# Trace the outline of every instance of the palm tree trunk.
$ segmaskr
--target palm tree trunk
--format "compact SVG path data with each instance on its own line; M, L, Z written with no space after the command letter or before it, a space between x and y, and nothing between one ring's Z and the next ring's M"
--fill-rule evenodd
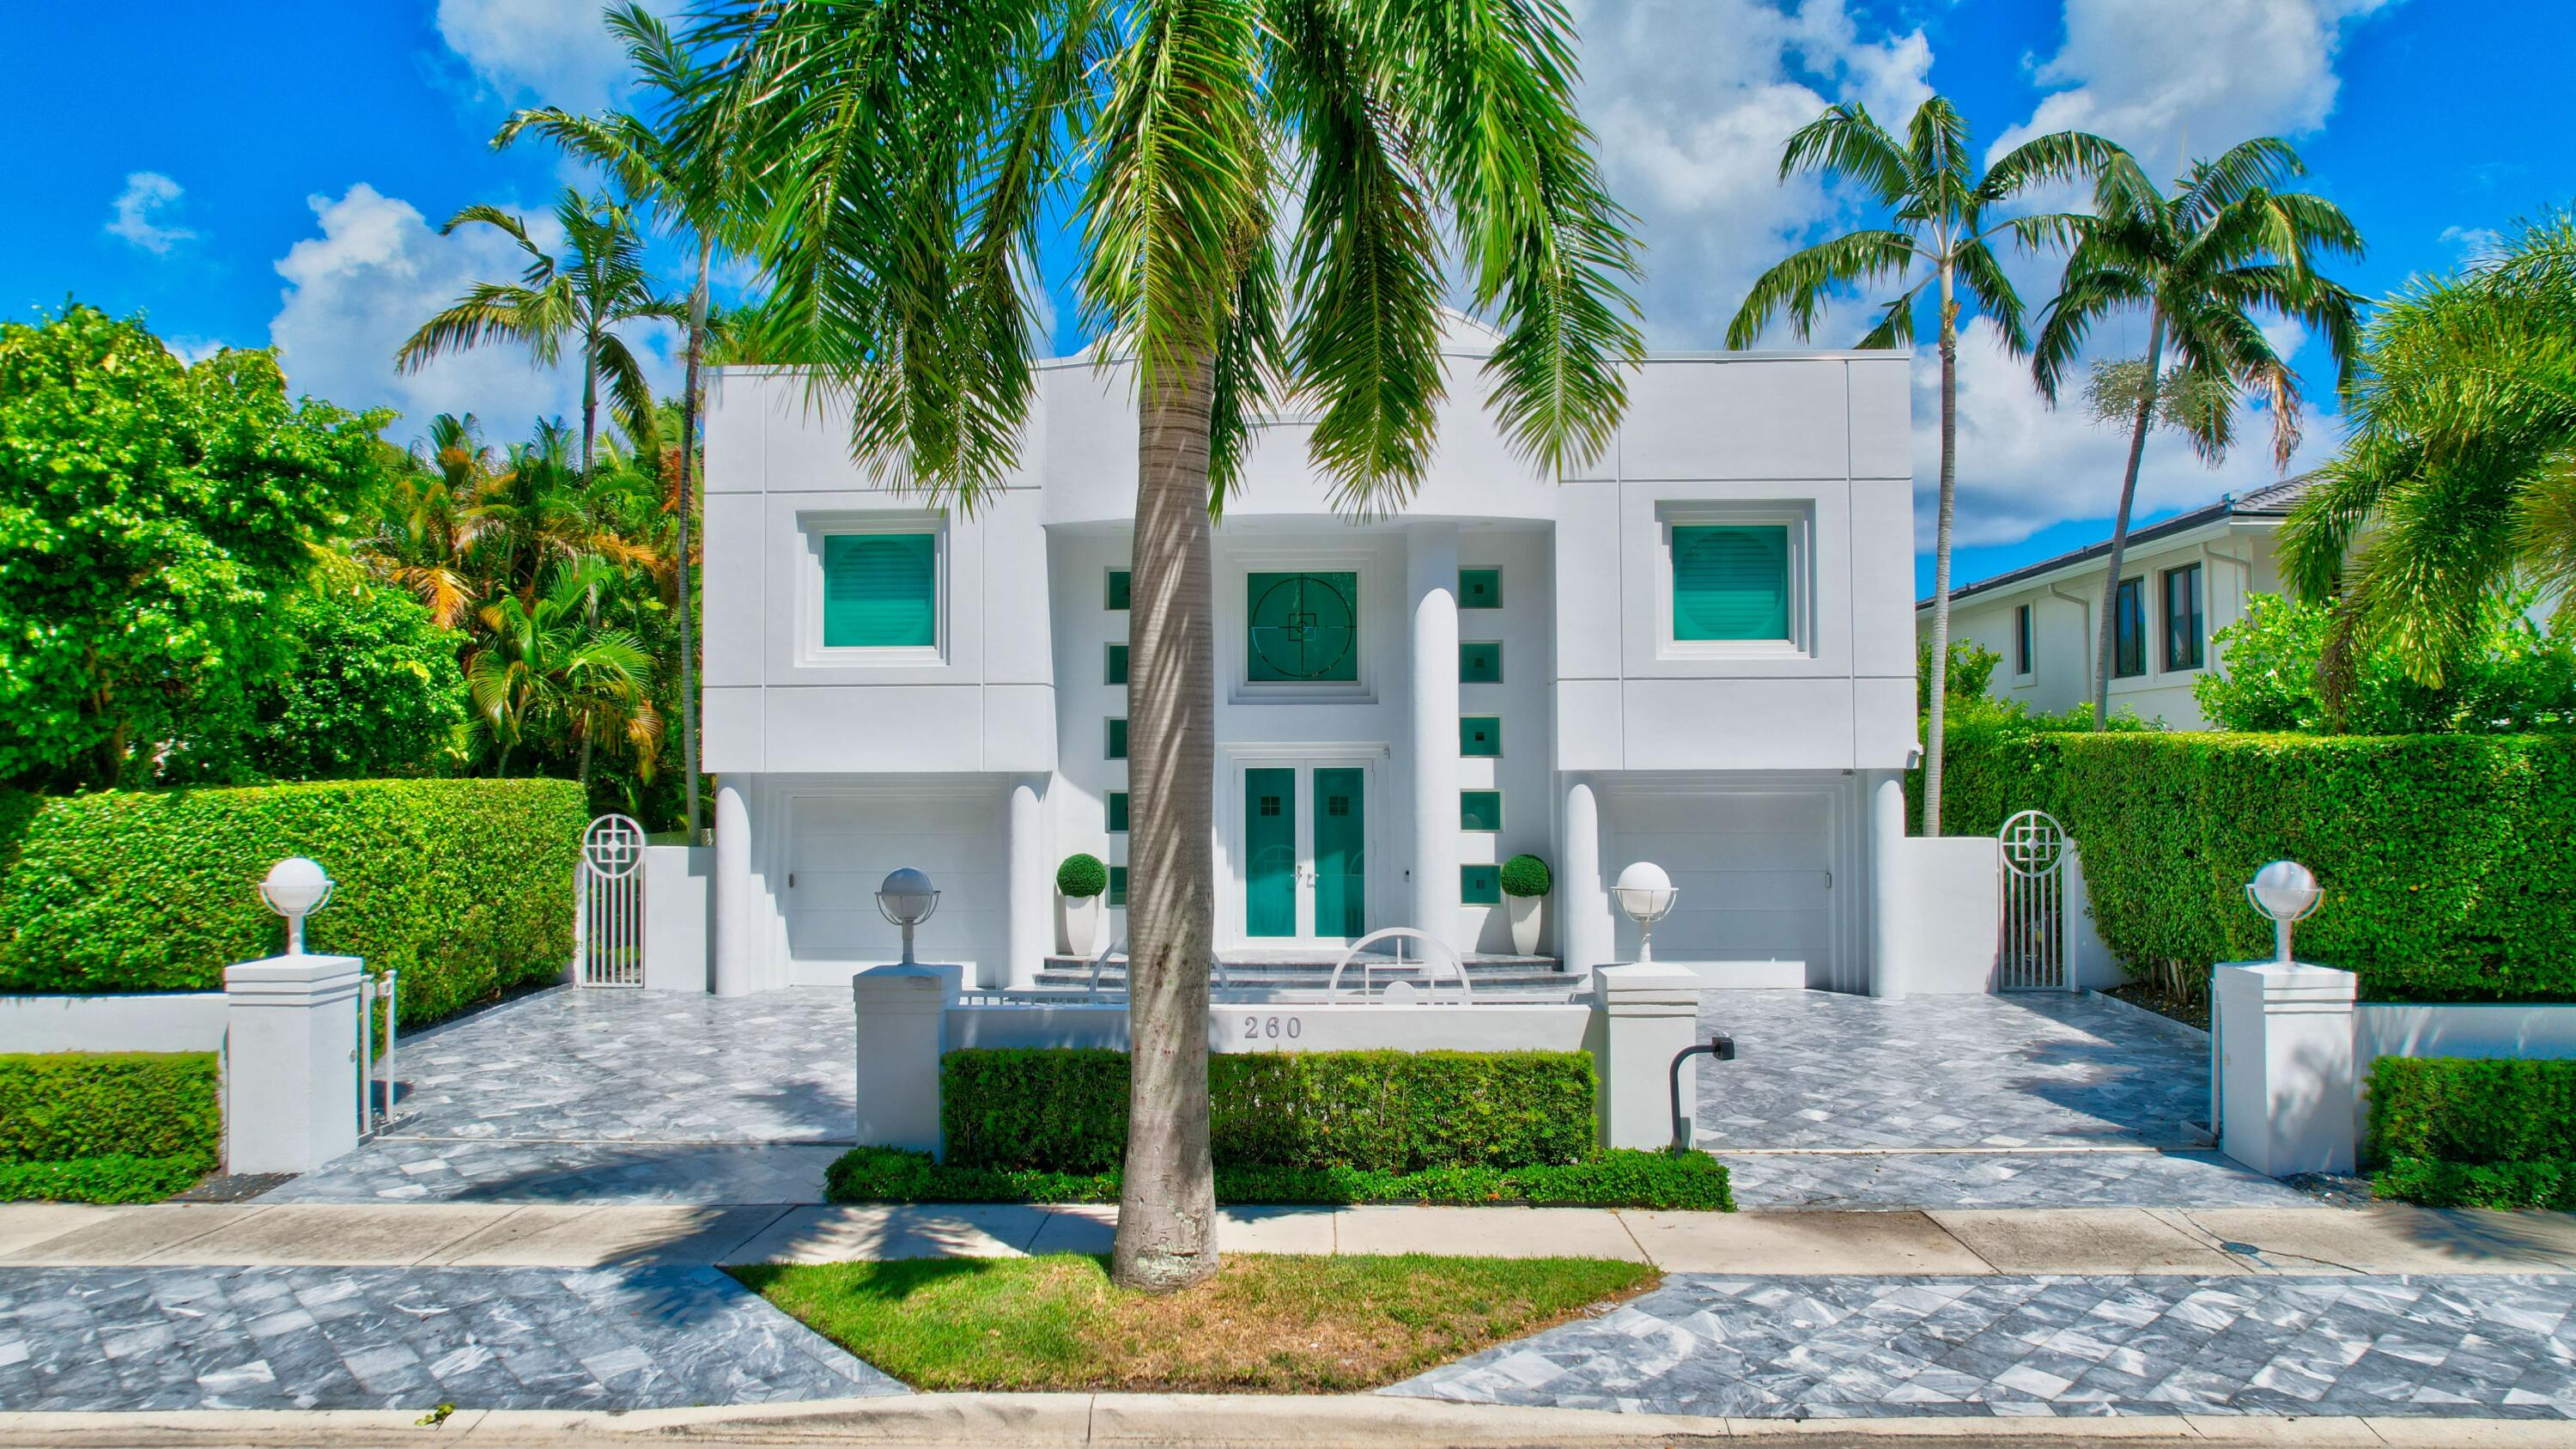
M582 478L586 485L592 477L596 413L597 337L595 333L585 339L583 359L584 370L582 410Z
M1950 584L1955 505L1957 308L1952 267L1945 259L1940 270L1941 306L1938 347L1940 363L1940 456L1937 498L1934 597L1930 647L1922 835L1940 836L1944 756L1947 682L1946 666L1950 632Z
M1213 947L1212 821L1214 697L1210 448L1213 358L1202 354L1161 374L1141 399L1139 472L1131 579L1129 721L1131 798L1129 940L1131 1087L1128 1140L1112 1266L1113 1281L1127 1288L1166 1292L1205 1279L1218 1269L1207 1081L1209 978Z
M692 502L691 476L693 469L703 341L708 304L712 241L701 235L695 286L691 297L686 349L684 391L681 403L677 551L677 603L681 681L680 708L686 811L686 839L693 845L699 840L701 812L696 717L696 653L698 645L692 626L690 557Z
M2151 307L2145 374L2136 413L2111 543L2097 641L2092 729L2098 733L2107 727L2108 695L2116 642L2116 606L2136 488L2159 387L2164 321L2160 307Z

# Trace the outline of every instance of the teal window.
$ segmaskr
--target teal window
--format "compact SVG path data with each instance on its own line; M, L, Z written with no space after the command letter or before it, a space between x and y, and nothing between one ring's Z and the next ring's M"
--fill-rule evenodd
M1782 525L1759 526L1675 526L1670 530L1673 591L1673 637L1676 642L1787 640L1789 636L1788 528Z
M1109 880L1107 894L1107 904L1112 907L1123 908L1128 904L1128 867L1121 865L1113 865L1108 868Z
M1461 794L1461 830L1488 832L1499 831L1502 827L1502 794L1496 790L1463 790Z
M1131 581L1131 571L1122 569L1115 569L1108 572L1106 590L1106 608L1116 612L1130 609Z
M1493 683L1502 681L1502 644L1498 641L1465 641L1460 644L1459 675L1461 683Z
M1493 716L1468 716L1461 719L1461 755L1468 757L1500 757L1502 736L1500 718Z
M1106 757L1111 760L1123 760L1128 758L1128 721L1124 718L1111 718L1106 721Z
M1113 791L1107 795L1107 830L1113 833L1126 833L1129 829L1129 793L1122 791Z
M1254 682L1355 682L1357 678L1357 573L1255 573L1247 575L1248 678Z
M1492 864L1461 866L1461 902L1470 905L1495 905L1501 902L1499 866Z
M1123 643L1112 643L1107 646L1105 674L1105 682L1110 685L1125 685L1129 680L1129 646Z
M823 646L830 648L887 648L934 647L937 642L937 535L921 533L837 533L823 537Z
M1460 607L1467 609L1499 609L1503 603L1501 570L1497 568L1462 568L1459 572L1458 594Z

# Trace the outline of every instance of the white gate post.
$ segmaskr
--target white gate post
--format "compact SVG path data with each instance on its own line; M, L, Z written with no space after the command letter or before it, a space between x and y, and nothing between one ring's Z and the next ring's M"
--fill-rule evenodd
M362 957L329 955L288 955L237 963L226 968L226 1165L232 1173L303 1173L319 1167L358 1146L359 1086L357 1039Z
M2353 1019L2357 979L2351 972L2301 962L2222 963L2213 971L2213 1048L2217 1056L2221 1151L2245 1165L2274 1178L2304 1172L2349 1173L2356 1165L2355 1102L2358 1088Z
M883 965L853 973L852 986L856 1023L857 1109L854 1140L859 1144L892 1146L937 1154L942 1153L940 1065L944 1012L958 994L959 969L951 965Z
M1642 962L1597 968L1592 977L1594 1019L1587 1035L1597 1063L1600 1141L1607 1148L1662 1148L1672 1140L1671 1067L1676 1056L1698 1038L1700 980L1692 971ZM1685 1063L1680 1077L1684 1113L1695 1112L1698 1059Z

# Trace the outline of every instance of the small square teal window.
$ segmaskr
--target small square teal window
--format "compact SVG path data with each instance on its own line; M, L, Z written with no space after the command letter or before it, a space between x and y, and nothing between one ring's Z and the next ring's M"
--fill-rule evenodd
M1128 904L1128 868L1124 866L1111 866L1108 870L1108 906L1122 908Z
M1113 791L1107 795L1107 830L1113 833L1126 833L1129 829L1129 792Z
M1501 902L1499 866L1491 864L1461 866L1461 900L1464 905L1495 905Z
M1128 758L1128 721L1124 718L1111 718L1106 721L1106 757L1111 760L1123 760Z
M1497 568L1462 568L1459 572L1459 607L1467 609L1499 609L1503 603L1501 569Z
M1498 641L1465 641L1460 644L1459 675L1461 683L1497 683L1503 679L1502 644Z
M1468 757L1495 757L1501 754L1502 735L1499 716L1468 716L1461 719L1461 755Z
M1466 790L1461 792L1461 829L1468 831L1493 832L1502 829L1502 794L1496 790Z
M917 648L937 645L937 537L934 533L861 532L826 535L822 541L823 606L822 641L826 648Z
M1125 685L1129 678L1129 645L1122 643L1112 643L1107 646L1105 676L1105 683L1109 685Z
M1123 569L1112 569L1107 575L1106 598L1106 608L1113 611L1121 611L1130 609L1131 583L1131 571Z
M1673 590L1672 637L1677 641L1787 640L1789 636L1788 529L1783 526L1675 526L1670 539Z

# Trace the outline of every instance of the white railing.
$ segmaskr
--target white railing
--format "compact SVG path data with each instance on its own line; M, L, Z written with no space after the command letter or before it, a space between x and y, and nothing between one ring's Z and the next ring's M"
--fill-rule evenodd
M2069 843L2063 826L2044 811L2025 810L2008 819L1999 834L2003 868L2002 912L1997 990L2074 990L2078 988L2068 949L2068 877Z
M391 1122L398 1093L397 1062L398 1024L398 970L388 969L381 978L361 973L357 1000L358 1130L362 1139L382 1131ZM381 1111L377 1105L374 1084L373 1022L375 1005L381 1002L384 1008L384 1095Z
M1416 928L1391 927L1372 932L1353 944L1335 967L1327 987L1327 1000L1343 1000L1343 973L1356 962L1362 967L1356 999L1381 1001L1390 1004L1415 1004L1417 992L1423 993L1422 1000L1427 1005L1443 989L1454 986L1456 1004L1473 1004L1473 992L1461 957L1444 941ZM1381 941L1394 942L1391 961L1360 960L1370 946ZM1405 942L1418 940L1428 949L1420 961L1407 960ZM1394 975L1395 979L1380 986L1380 974Z

